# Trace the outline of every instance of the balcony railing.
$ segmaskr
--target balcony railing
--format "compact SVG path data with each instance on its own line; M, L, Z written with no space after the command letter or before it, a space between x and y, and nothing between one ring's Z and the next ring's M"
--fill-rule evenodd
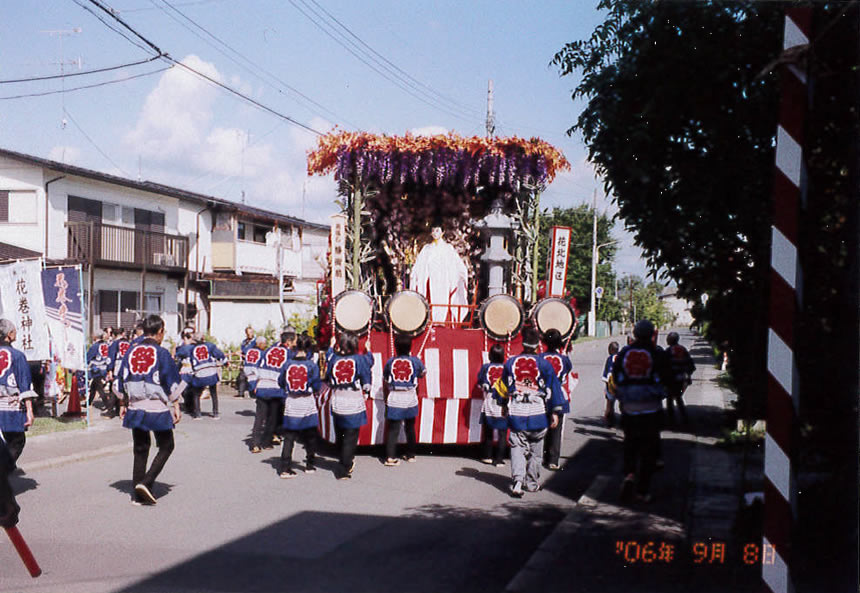
M71 261L92 263L94 265L155 269L185 269L188 250L188 237L91 222L67 222L68 234L68 257Z

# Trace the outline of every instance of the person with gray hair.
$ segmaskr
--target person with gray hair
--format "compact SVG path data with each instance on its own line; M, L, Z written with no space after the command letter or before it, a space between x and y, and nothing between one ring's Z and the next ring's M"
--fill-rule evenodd
M34 422L33 401L38 395L32 390L31 374L25 355L10 345L17 339L17 328L9 319L0 319L0 433L5 442L13 461L17 461L23 451L26 440L25 432Z

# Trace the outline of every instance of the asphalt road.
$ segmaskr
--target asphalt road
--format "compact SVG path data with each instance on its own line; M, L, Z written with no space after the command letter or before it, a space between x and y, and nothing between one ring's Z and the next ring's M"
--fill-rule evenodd
M0 542L0 591L126 592L245 591L359 591L390 592L502 591L552 529L564 517L597 474L614 471L618 436L600 425L603 403L600 377L609 339L578 344L572 358L581 380L573 395L573 414L566 419L562 472L543 472L544 489L516 501L508 496L509 468L479 464L475 447L422 447L417 463L384 468L380 448L361 449L353 480L335 480L333 456L322 459L317 473L282 481L276 474L277 449L252 456L245 443L253 420L253 401L221 396L223 420L183 418L176 431L176 448L153 491L160 500L155 508L130 505L132 456L128 446L119 446L117 453L31 472L13 479L23 511L20 527L45 572L39 579L30 579L9 545ZM26 446L38 447L38 436Z

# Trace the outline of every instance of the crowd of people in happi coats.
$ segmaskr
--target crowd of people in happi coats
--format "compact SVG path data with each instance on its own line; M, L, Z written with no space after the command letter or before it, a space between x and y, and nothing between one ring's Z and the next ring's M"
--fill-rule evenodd
M316 341L288 327L271 346L249 326L241 346L242 366L237 382L237 398L249 395L257 400L249 451L255 454L282 444L278 476L287 479L315 471L319 440L319 395L328 392L339 460L336 478L346 481L353 476L360 428L368 422L366 401L370 396L374 361L368 337L362 349L358 335L343 332L335 337L318 365ZM174 449L173 429L182 417L181 402L188 416L201 417L201 399L208 390L213 419L220 419L217 389L226 355L192 328L186 328L173 354L163 347L164 319L152 314L139 323L130 337L122 329L97 336L87 355L91 377L89 401L102 397L105 416L120 416L123 426L133 431L133 504L156 504L152 486ZM557 329L542 334L528 325L522 331L522 351L506 358L503 345L493 345L476 378L483 392L481 462L503 467L508 447L511 461L511 497L538 491L541 467L559 470L562 420L571 410L567 386L572 367L567 347ZM615 401L619 401L624 438L624 474L622 499L649 502L649 482L660 461L660 433L663 399L668 399L671 418L676 403L683 420L687 419L682 397L695 367L688 352L678 342L678 333L669 333L665 350L656 345L654 325L639 321L625 349L611 342L603 376L606 386L606 423L613 424ZM418 384L427 373L423 361L413 354L413 338L399 333L393 338L394 354L383 364L386 430L384 466L417 461L416 425L419 407ZM11 345L16 336L14 324L0 319L0 429L4 441L2 466L7 476L24 448L26 428L33 423L32 402L35 398L25 357ZM18 512L9 488L0 488L0 516L13 525ZM305 447L305 462L299 466L292 462L296 441ZM149 454L153 436L158 450L150 465ZM401 430L406 441L400 456L396 453Z

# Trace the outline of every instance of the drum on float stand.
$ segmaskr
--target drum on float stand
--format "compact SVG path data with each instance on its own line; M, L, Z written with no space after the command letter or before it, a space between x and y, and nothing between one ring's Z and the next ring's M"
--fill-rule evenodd
M522 327L525 317L522 306L518 300L508 294L499 294L486 299L479 310L479 318L484 331L492 338L499 341L506 341L516 336Z
M414 337L421 334L426 328L430 321L430 307L426 299L420 293L410 290L406 290L393 294L387 301L384 308L386 317L392 328L399 333Z
M576 320L575 313L570 305L566 300L559 298L546 298L537 303L532 314L536 326L542 336L551 329L557 329L561 334L563 340L568 338L572 333L574 329Z
M359 335L365 334L369 330L373 315L373 302L370 296L360 290L346 290L335 297L333 308L333 318L337 329L341 332L347 332Z

